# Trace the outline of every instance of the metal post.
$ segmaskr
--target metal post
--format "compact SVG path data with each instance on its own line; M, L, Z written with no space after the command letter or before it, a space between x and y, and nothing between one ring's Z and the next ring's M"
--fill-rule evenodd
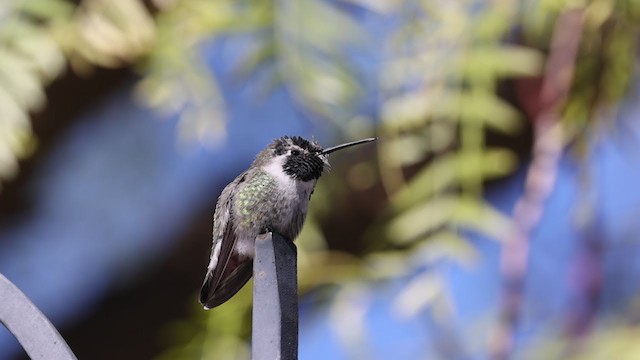
M297 280L297 250L293 242L277 234L268 233L259 235L256 240L254 263L252 349L252 360L296 360L298 356L298 303Z
M57 330L32 302L11 282L0 273L0 321L17 339L31 359L70 360L77 360L75 356Z

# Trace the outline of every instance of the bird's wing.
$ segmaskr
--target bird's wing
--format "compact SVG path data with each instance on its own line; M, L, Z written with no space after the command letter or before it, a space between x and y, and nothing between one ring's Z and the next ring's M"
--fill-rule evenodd
M211 308L224 302L242 287L251 276L252 272L252 266L247 270L246 262L252 265L250 260L240 263L232 253L237 239L233 227L233 198L240 184L245 181L246 171L237 177L233 182L226 186L219 198L216 207L214 216L213 243L210 263L200 292L200 302L207 308ZM239 280L243 280L240 285Z
M219 306L228 300L240 290L252 276L253 272L253 260L244 258L243 261L234 266L228 266L228 270L221 279L213 291L209 291L207 299L203 304L207 310Z

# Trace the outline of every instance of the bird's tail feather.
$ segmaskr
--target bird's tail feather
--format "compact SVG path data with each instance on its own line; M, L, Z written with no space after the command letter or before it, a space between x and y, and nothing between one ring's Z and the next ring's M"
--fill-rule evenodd
M224 303L240 290L252 276L253 268L253 262L249 260L240 263L240 264L231 271L222 275L222 278L216 286L216 282L213 276L213 272L209 271L206 276L200 292L200 303L204 305L205 309L210 309Z

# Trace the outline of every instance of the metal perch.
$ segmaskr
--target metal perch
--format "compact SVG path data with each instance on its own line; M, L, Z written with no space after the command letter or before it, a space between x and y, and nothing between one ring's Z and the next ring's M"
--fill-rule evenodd
M42 312L10 281L0 273L0 321L17 339L31 359L66 360L75 360L77 359L63 338Z
M276 234L269 233L259 235L256 240L253 275L254 276L253 297L252 360L271 360L275 359L288 360L294 360L298 358L298 303L297 280L297 250L293 242Z

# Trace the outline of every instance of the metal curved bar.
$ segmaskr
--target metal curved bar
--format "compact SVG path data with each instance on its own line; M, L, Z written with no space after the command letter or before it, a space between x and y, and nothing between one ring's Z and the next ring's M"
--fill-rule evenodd
M60 334L46 317L14 284L0 273L0 321L17 339L31 359L72 360L76 360L76 357Z

